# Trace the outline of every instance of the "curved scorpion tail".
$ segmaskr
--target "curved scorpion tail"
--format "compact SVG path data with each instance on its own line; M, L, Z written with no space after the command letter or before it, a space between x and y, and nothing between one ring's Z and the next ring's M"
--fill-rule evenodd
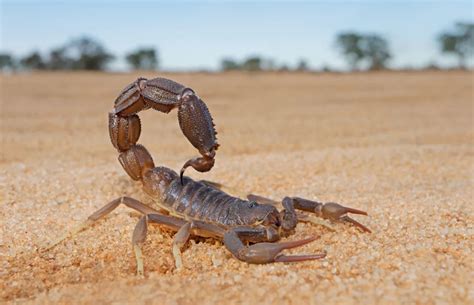
M195 94L193 90L171 80L163 78L156 78L149 80L139 77L135 82L125 87L114 103L114 109L109 115L109 131L112 144L120 152L119 161L133 180L141 180L144 172L154 167L153 160L145 147L137 144L141 129L140 120L137 113L150 108L166 113L170 112L174 108L178 108L178 118L180 127L184 135L202 156L190 159L183 166L181 170L181 177L187 167L192 166L196 171L206 172L213 168L215 153L219 145L216 138L217 133L210 113L205 103Z
M152 157L145 147L137 143L141 130L140 120L137 115L133 115L125 117L121 117L113 113L109 113L109 132L112 144L120 152L119 159L122 166L130 177L134 180L141 180L145 172L155 167Z

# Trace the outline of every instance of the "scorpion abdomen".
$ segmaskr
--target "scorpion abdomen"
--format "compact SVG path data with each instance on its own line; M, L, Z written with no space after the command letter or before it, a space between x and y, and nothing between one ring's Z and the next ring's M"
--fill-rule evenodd
M145 172L143 179L144 190L156 200L159 207L166 209L171 213L189 220L197 220L223 226L227 226L252 225L257 224L270 213L279 213L272 205L262 205L235 197L231 196L220 190L201 182L196 181L184 176L182 185L178 174L166 167L158 167Z

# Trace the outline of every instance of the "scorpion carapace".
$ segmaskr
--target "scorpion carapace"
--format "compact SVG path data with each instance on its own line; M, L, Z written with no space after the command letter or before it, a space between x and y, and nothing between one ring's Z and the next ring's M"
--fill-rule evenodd
M277 202L257 195L248 195L246 200L231 196L221 190L219 184L206 181L195 181L182 175L188 165L199 171L209 171L212 167L217 146L213 121L207 107L192 90L170 80L158 78L152 80L140 79L125 88L115 102L115 107L109 115L109 132L112 143L119 152L119 161L130 177L141 182L144 190L153 200L153 205L147 205L129 197L122 197L112 201L91 215L87 221L52 244L49 248L109 213L121 204L123 204L144 214L138 222L133 233L132 242L137 264L137 274L144 274L141 246L146 238L148 223L152 222L166 226L177 231L173 239L172 251L177 269L182 268L181 249L191 234L206 237L210 237L222 240L226 248L238 259L250 263L293 262L324 258L326 253L288 256L281 254L282 250L300 246L315 240L315 238L286 242L276 242L283 236L291 234L300 220L329 226L321 218L352 223L365 232L371 232L368 228L348 216L348 213L367 215L366 212L342 206L336 203L322 203L295 197L285 197L280 204L284 207L280 212L276 207ZM179 174L166 167L155 167L152 157L144 146L137 144L141 128L138 112L149 107L166 113L178 106L178 118L183 133L203 156L187 161ZM166 216L158 210L167 210Z

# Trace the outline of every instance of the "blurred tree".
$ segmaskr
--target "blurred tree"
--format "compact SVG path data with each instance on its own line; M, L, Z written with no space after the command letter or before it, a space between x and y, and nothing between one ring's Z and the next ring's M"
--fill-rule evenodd
M342 33L337 36L336 41L336 45L340 50L342 54L346 59L352 71L356 70L359 62L364 58L364 53L361 47L361 42L363 38L361 34L350 32L345 32L347 33Z
M440 68L438 64L434 61L430 61L426 66L421 69L426 70L440 70Z
M157 52L152 48L142 48L127 54L125 59L132 68L136 70L156 70L158 67L158 61Z
M296 70L299 71L308 71L309 69L307 62L303 59L300 59L300 60L297 65Z
M375 34L362 34L351 32L338 34L336 41L336 45L341 51L341 52L348 62L350 67L353 71L357 69L359 63L364 59L368 64L370 70L377 70L386 68L387 62L391 57L388 42L382 37Z
M108 53L102 45L94 39L86 37L82 37L71 41L63 46L51 50L46 67L53 70L104 70L108 62L113 59L112 55Z
M74 55L73 69L84 70L105 70L107 63L111 61L114 57L113 55L109 54L101 44L97 41L91 38L87 37L83 37L74 40L69 43L66 47L67 51Z
M36 70L45 69L46 65L42 57L39 52L35 51L31 53L31 54L26 56L20 60L20 62L21 66L27 69L31 69Z
M17 67L16 66L15 60L11 54L5 53L0 53L0 70L13 70Z
M224 71L238 70L240 69L240 65L234 60L230 58L225 58L221 60L221 69Z
M462 23L460 22L455 24L455 30L452 32L446 32L439 34L438 40L440 44L441 50L444 53L451 53L455 54L458 58L458 64L459 68L464 69L466 68L466 58L473 55L474 51L474 23Z
M270 58L265 58L264 60L263 58L261 65L261 69L267 71L275 71L276 69L276 65L274 60Z
M286 64L282 64L278 69L279 72L286 72L290 70L288 65Z
M64 47L59 47L50 51L49 58L46 64L46 68L53 70L64 70L73 69L74 61L74 59L70 58L67 54L67 49Z
M362 49L364 57L369 61L369 70L378 70L385 69L387 62L391 57L389 49L388 42L383 38L377 35L368 35L363 37L361 41L363 46Z
M322 66L321 71L324 72L332 72L332 68L328 65L326 64Z
M241 66L243 70L250 71L261 71L262 69L262 62L263 62L262 58L261 58L257 56L253 56L246 59L245 59Z

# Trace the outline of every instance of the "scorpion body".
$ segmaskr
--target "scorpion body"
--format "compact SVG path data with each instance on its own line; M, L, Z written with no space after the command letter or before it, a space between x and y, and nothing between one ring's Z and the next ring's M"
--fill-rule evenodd
M173 178L170 182L166 181L167 186L157 193L151 192L148 184L145 184L144 190L154 198L158 197L157 206L178 217L212 223L222 226L235 226L250 225L258 222L250 217L255 217L263 212L267 214L279 213L275 207L267 205L259 205L255 202L252 202L231 196L226 193L203 182L195 181L185 176L183 185L177 178L176 173L166 168L157 168L157 171L166 172L166 175ZM258 209L260 213L253 213L257 211ZM148 179L143 182L147 183ZM154 175L153 171L150 175Z
M250 263L292 262L324 258L326 253L288 256L279 253L283 250L300 246L315 240L315 238L275 243L283 236L289 235L294 229L298 222L310 219L309 215L295 210L313 213L321 218L352 223L364 231L369 232L371 230L346 215L350 213L368 215L362 211L342 206L336 203L322 203L297 197L285 197L282 201L283 210L279 211L276 207L276 202L260 196L251 195L245 200L230 195L219 189L218 184L202 181L195 181L183 175L186 168L190 166L201 172L209 171L214 165L215 152L218 147L213 120L205 103L197 96L193 90L171 80L160 78L149 80L141 78L125 88L116 100L113 111L109 115L109 132L112 144L118 150L120 163L131 178L142 183L144 191L152 197L154 204L150 206L128 197L121 197L112 201L91 215L86 222L48 247L49 248L106 215L122 203L144 214L137 224L133 233L132 241L137 263L137 273L142 275L144 271L141 247L146 237L148 223L154 222L178 231L174 237L172 250L177 269L182 267L181 248L188 239L191 234L200 236L216 238L222 240L227 249L238 259ZM178 108L178 121L184 135L199 152L202 156L188 160L183 166L179 174L166 167L155 167L152 157L144 146L137 144L141 130L140 119L136 113L149 108L168 113L174 108Z

